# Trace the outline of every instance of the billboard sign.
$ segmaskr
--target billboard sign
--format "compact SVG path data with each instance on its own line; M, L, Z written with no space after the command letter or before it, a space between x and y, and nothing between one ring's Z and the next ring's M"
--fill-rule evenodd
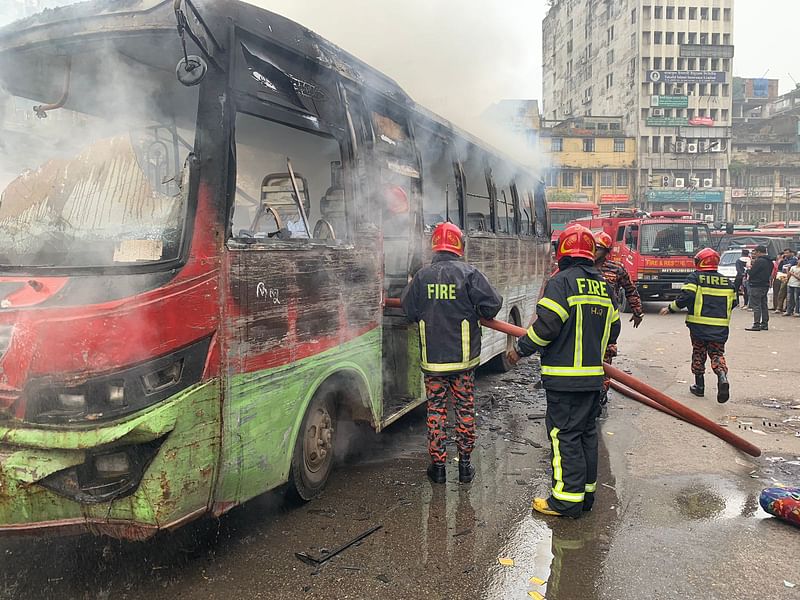
M677 71L651 70L647 72L647 80L654 83L665 83L669 84L690 83L698 83L702 84L709 83L726 83L726 73L723 71Z
M630 196L627 194L602 194L600 197L600 204L626 204L630 203Z
M680 56L687 58L727 58L729 59L734 57L734 45L722 45L680 44Z
M722 203L724 200L724 192L720 190L699 190L677 189L652 189L647 191L646 195L648 200L652 202L672 202L713 203Z
M688 108L689 104L688 96L657 96L653 95L651 99L651 107L668 108Z
M762 79L753 79L752 85L754 98L769 98L769 80L761 78Z
M693 126L714 126L714 120L709 117L695 117L690 119L688 123Z
M646 117L646 125L650 127L665 127L688 126L690 121L685 117Z

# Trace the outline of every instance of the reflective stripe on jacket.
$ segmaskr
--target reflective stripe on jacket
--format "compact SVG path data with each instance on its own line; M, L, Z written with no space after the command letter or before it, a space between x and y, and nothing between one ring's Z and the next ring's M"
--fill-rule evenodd
M693 336L701 340L722 342L727 341L732 310L737 303L737 295L728 277L717 272L695 271L688 278L681 291L680 295L670 306L671 312L677 312L683 309L688 309L686 324Z
M603 358L607 345L616 343L620 328L620 320L612 290L599 271L588 260L579 262L553 276L548 282L543 296L537 305L537 319L529 329L527 335L519 339L517 345L521 355L529 355L537 351L541 352L541 369L543 386L547 389L566 391L593 391L602 389L604 371Z
M503 299L479 270L450 253L442 252L435 254L431 265L420 270L403 292L401 301L408 320L419 324L421 367L424 372L433 374L462 372L479 366L481 350L481 337L480 318L494 318L502 308Z

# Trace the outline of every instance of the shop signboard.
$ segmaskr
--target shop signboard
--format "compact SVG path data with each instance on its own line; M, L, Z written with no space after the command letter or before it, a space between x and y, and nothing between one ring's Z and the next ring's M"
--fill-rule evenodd
M646 117L646 125L652 127L666 127L689 126L689 120L685 117Z
M680 84L681 83L698 83L703 84L712 83L726 83L726 72L722 71L681 71L651 70L647 72L647 80L654 83Z
M648 200L652 202L681 202L685 203L689 202L696 203L722 203L724 200L724 191L720 190L699 190L677 189L656 190L652 189L647 191L646 195Z
M670 108L687 108L689 104L688 96L658 96L654 95L651 99L651 107Z

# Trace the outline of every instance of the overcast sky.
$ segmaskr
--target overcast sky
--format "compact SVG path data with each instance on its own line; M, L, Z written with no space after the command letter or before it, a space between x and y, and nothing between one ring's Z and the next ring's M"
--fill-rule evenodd
M504 0L500 3L480 0L249 0L296 20L326 37L395 78L420 103L466 126L491 103L503 98L541 98L541 22L546 12L546 0ZM794 87L789 72L800 82L800 53L797 48L800 0L735 0L735 75L760 77L769 69L767 76L781 79L781 94Z
M420 103L466 127L489 105L503 98L541 98L541 22L546 12L546 0L504 0L495 2L484 0L249 0L254 3L287 16L314 30L393 77ZM781 78L781 93L793 88L789 72L800 82L800 61L796 47L800 17L800 0L735 0L736 75L755 77L766 76ZM3 19L4 0L0 0L0 23Z

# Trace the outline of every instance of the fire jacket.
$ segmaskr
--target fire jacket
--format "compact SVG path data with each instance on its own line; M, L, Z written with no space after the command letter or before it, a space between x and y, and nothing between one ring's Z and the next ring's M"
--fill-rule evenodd
M519 338L516 350L525 357L538 351L541 355L541 369L543 386L548 390L567 391L600 391L603 386L603 356L608 345L616 343L620 330L620 320L612 290L597 268L588 259L581 259L554 275L548 282L543 296L539 301L536 308L537 318L528 330L527 335Z
M620 290L624 290L625 295L632 312L636 316L643 316L642 302L636 286L632 282L628 273L624 266L618 262L607 259L601 264L600 269L603 276L612 288L615 299L619 297Z
M435 254L431 265L420 270L402 293L401 302L408 320L419 324L421 367L424 372L430 374L456 373L475 368L480 363L481 345L481 335L480 318L493 319L501 309L503 299L479 270L465 263L452 253L440 252Z
M670 312L678 312L682 309L688 309L686 324L692 336L698 339L706 341L725 342L728 338L732 308L737 305L737 295L728 277L717 272L695 271L688 278L682 289L680 296L669 306Z

